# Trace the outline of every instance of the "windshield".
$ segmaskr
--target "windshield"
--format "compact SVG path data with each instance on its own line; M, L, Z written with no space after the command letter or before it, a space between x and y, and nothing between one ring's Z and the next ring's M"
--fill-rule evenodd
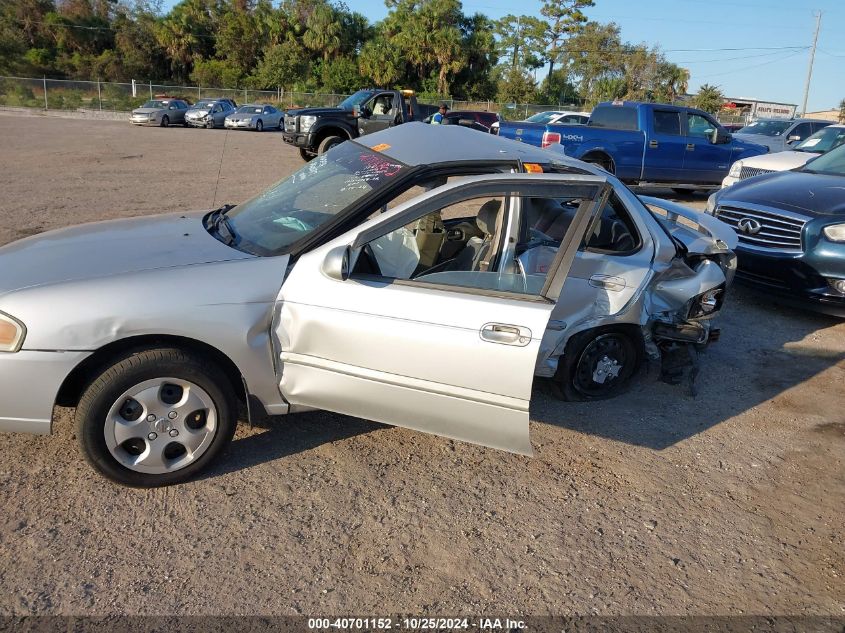
M346 142L317 157L292 175L280 181L259 195L231 210L227 215L236 236L238 248L257 255L270 256L282 254L293 244L329 222L355 202L394 181L399 173L406 169L405 165L353 142Z
M534 123L545 124L549 123L554 118L559 114L556 112L541 112L530 117L526 119L526 122L530 122Z
M259 106L242 106L237 109L238 114L239 113L261 114L263 111L263 107Z
M165 101L157 100L150 100L145 103L140 107L145 108L167 108L169 102Z
M813 134L795 147L796 151L810 152L819 154L827 152L845 142L845 127L827 127Z
M213 106L216 101L214 100L201 100L197 102L191 107L194 109L207 109Z
M742 128L737 132L740 134L754 134L774 137L782 135L792 124L792 121L787 120L779 121L761 120L750 124Z
M351 111L357 106L361 106L363 104L373 95L372 91L361 90L348 97L339 104L338 108Z
M798 170L809 173L814 173L841 176L845 176L845 145L841 145L827 153L813 159L804 166Z

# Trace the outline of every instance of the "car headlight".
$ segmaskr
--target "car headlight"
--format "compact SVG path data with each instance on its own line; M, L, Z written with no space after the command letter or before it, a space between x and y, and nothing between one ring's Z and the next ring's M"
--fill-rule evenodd
M709 196L706 205L705 209L705 213L710 215L714 215L717 204L717 199L718 192L715 192Z
M12 317L0 312L0 352L17 352L20 348L26 335L26 329L24 325Z
M724 287L721 286L705 292L697 296L692 300L688 316L688 318L697 318L710 316L720 309L724 298Z
M835 242L845 242L845 224L836 224L828 226L823 229L823 233L828 240Z
M308 132L311 128L316 123L317 117L312 115L305 116L300 116L300 132Z
M733 163L731 167L728 176L735 178L739 178L743 164L742 159Z

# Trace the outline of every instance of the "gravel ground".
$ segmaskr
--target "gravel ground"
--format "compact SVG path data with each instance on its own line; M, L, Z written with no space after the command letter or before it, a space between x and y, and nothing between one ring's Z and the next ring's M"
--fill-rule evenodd
M50 438L0 434L0 614L441 614L811 614L845 616L845 549L843 543L845 424L845 322L769 304L765 298L736 287L722 318L723 338L704 355L697 399L643 374L628 395L599 404L562 404L536 387L532 407L533 459L322 412L273 420L266 428L242 428L218 467L196 482L164 489L132 490L109 484L86 467L75 444L71 410L57 410L56 432ZM134 128L129 123L0 115L0 243L68 224L172 210L187 210L240 201L300 166L300 158L274 133ZM685 200L701 207L703 196Z

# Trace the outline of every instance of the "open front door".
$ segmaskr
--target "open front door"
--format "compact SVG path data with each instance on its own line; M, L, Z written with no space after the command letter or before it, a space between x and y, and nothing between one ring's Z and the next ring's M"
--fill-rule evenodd
M529 406L535 366L541 339L578 247L609 192L602 176L504 174L469 178L421 195L300 258L280 291L275 329L282 395L292 404L319 408L530 455Z

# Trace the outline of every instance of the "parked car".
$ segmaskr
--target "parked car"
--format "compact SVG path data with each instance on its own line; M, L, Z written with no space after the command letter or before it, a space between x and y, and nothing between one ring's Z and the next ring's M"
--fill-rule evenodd
M472 111L455 110L447 112L444 116L443 124L458 124L487 133L491 132L491 127L499 122L500 118L497 113L485 111ZM424 119L423 123L430 123L434 113L432 113Z
M586 124L589 119L590 113L586 112L562 111L544 111L531 116L524 120L524 122L541 125L545 125L555 123L578 125ZM491 126L491 132L498 135L500 119Z
M284 113L273 106L268 104L247 104L241 106L235 111L227 115L224 120L224 127L232 129L250 129L260 132L266 129L270 129L274 128L281 129Z
M185 124L185 115L189 107L186 101L179 99L152 99L143 104L140 108L134 109L131 113L130 118L130 122L137 125L154 125L163 127L167 127L171 124Z
M798 119L759 119L742 128L735 133L736 138L749 142L767 146L772 153L788 150L794 144L804 140L819 130L832 124L834 121L800 118Z
M431 126L413 123L342 144L245 203L208 212L178 213L81 225L40 234L0 248L0 430L50 433L53 405L76 406L77 436L88 463L108 478L133 486L158 486L182 481L210 465L233 436L241 400L250 416L291 413L316 407L530 455L528 410L534 376L548 377L559 394L569 400L591 400L619 394L644 356L653 359L708 342L733 270L732 231L710 216L660 201L647 201L654 213L613 176L592 165L457 126Z
M738 131L744 127L744 124L724 123L720 122L726 131L732 134L736 133Z
M813 158L845 143L845 125L831 125L823 128L798 144L791 150L767 154L737 161L732 165L729 173L722 182L722 188L732 185L741 180L776 171L783 171L798 168Z
M231 100L204 99L199 101L188 110L185 116L186 124L196 127L205 127L211 129L224 126L226 117L234 112L235 108Z
M845 144L811 160L797 169L766 174L741 181L712 195L708 201L707 212L733 227L739 238L737 250L739 278L800 305L845 318Z
M734 139L708 113L686 107L646 103L616 101L600 104L594 109L586 126L502 122L498 135L542 147L561 144L567 155L599 165L625 182L632 184L657 183L684 191L718 186L735 160L766 153L766 147Z
M288 111L285 116L283 142L297 147L302 159L308 161L345 141L414 121L421 121L438 110L438 106L423 104L418 102L413 90L362 89L344 100L335 108L307 108Z

